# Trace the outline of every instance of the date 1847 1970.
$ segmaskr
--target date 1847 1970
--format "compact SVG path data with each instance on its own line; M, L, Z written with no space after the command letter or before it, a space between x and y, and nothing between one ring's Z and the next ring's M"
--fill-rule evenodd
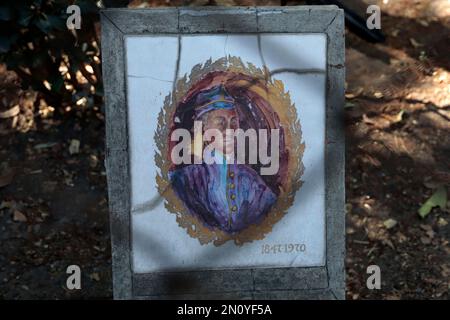
M268 254L287 253L298 253L305 252L306 250L306 245L304 244L294 243L291 243L287 244L275 244L273 245L265 244L261 246L261 254Z

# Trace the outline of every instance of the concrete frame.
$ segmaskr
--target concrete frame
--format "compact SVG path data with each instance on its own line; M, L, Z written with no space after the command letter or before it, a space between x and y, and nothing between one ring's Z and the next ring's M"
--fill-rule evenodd
M147 9L106 9L101 11L103 75L106 107L106 165L109 199L113 272L114 299L310 299L345 299L345 272L344 268L345 246L345 193L344 189L345 147L343 124L345 69L344 12L335 6L297 6L293 7L214 7ZM133 274L131 267L131 237L130 166L128 152L128 135L126 70L124 38L129 35L174 34L192 34L197 33L324 33L327 37L325 172L326 186L326 263L324 267L292 268L260 268L228 270L209 270L189 272L163 272L143 274Z

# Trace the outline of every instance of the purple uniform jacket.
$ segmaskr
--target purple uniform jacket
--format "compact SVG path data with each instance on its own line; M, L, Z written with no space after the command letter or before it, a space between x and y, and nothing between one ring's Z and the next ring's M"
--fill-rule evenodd
M241 231L249 226L260 222L276 201L277 197L256 172L252 168L242 164L203 164L189 165L175 170L170 173L170 177L174 190L192 215L196 216L205 225L211 228L218 228L230 234Z

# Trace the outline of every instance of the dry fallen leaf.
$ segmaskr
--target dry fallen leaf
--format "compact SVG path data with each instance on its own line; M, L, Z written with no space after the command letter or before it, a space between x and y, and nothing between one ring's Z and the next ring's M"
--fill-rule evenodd
M444 218L440 217L438 221L438 225L441 227L443 227L447 225L448 223Z
M396 235L399 243L403 243L409 239L402 233L400 232L397 232Z
M402 297L398 294L392 293L394 294L389 294L385 296L385 299L388 300L400 300L401 298Z
M427 237L423 236L421 237L420 238L421 242L426 245L430 244L431 243L431 239Z
M89 164L91 168L95 168L96 167L98 163L98 159L96 155L90 155L89 160Z
M374 93L374 97L379 99L384 97L383 93L378 91Z
M0 112L0 119L4 119L16 116L20 112L20 108L19 105L15 105L15 106L3 112Z
M91 275L90 273L90 277L92 280L99 281L100 281L100 277L98 273L92 273Z
M13 221L18 222L25 222L27 221L27 217L21 212L17 210L14 210L13 217Z
M422 26L427 27L429 26L429 23L427 21L420 19L418 21Z
M388 218L390 219L388 219L383 222L384 226L388 229L390 229L396 226L397 225L397 221L394 219Z
M422 230L427 231L433 230L432 229L432 227L430 225L424 224L420 224L419 226Z
M2 201L0 204L0 210L3 209L7 208L10 209L15 207L16 205L15 201Z
M363 87L357 87L357 88L351 91L351 92L349 91L345 93L345 97L348 99L352 99L357 97L361 95L363 93L364 89Z
M387 239L382 239L382 243L390 247L391 249L395 250L395 246L393 244L391 240Z
M416 48L422 46L422 44L416 41L414 38L410 38L410 43Z
M426 232L427 236L431 239L433 239L435 234L436 233L432 230L430 230Z
M382 117L386 119L392 123L396 123L402 121L403 119L404 110L402 110L400 111L394 115L382 114Z
M50 148L58 144L55 142L50 142L48 143L43 143L35 145L34 148L35 149L37 150L42 149Z
M393 37L397 37L400 31L401 30L395 29L391 32L391 34Z
M69 153L72 155L73 154L78 154L79 152L80 145L80 141L76 139L72 139L70 143L69 149Z

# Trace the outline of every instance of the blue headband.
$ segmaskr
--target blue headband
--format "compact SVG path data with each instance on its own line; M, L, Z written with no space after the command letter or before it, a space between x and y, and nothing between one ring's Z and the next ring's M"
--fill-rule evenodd
M196 105L200 106L195 109L196 118L202 117L201 116L210 111L222 109L232 109L235 107L234 104L235 103L234 99L230 96L222 85L215 87L206 91L199 93L196 100Z

